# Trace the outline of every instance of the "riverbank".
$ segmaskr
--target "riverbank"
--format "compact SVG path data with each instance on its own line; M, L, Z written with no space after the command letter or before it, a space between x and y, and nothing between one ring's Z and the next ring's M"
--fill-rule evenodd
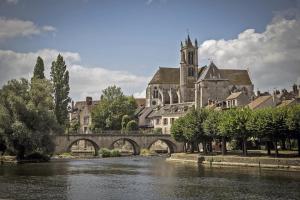
M269 168L273 169L292 170L300 171L300 158L282 158L260 157L246 157L235 155L226 155L224 156L220 155L206 156L198 154L175 153L166 160L169 161L184 162L197 164L200 165L204 165L213 167L232 166L250 167Z

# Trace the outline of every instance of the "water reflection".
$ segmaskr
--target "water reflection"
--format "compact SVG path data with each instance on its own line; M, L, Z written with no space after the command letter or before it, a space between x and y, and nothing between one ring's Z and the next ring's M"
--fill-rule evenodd
M178 163L171 163L165 162L163 158L154 157L150 158L138 157L123 157L121 158L115 158L88 160L66 161L57 161L48 163L17 165L6 165L0 166L0 199L85 199L128 199L132 200L139 199L163 199L167 200L180 199L300 199L300 173L279 171L261 170L254 168L213 168L197 167L193 165L185 165Z

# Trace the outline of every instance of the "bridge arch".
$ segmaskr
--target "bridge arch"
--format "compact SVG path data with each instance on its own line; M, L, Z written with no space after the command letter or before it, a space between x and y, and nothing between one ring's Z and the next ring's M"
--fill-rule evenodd
M71 152L71 149L74 144L79 141L86 141L90 142L93 146L95 151L95 156L98 155L99 150L100 148L98 144L94 141L90 139L82 137L83 138L79 138L74 140L70 142L67 146L66 152Z
M162 141L163 142L167 145L169 149L169 153L172 153L177 152L177 148L176 144L175 144L171 141L167 139L163 138L158 138L154 140L149 144L150 145L146 148L150 149L152 145L158 141Z
M137 142L129 138L124 137L120 137L122 138L119 138L113 141L110 146L110 149L113 149L114 148L114 144L119 141L123 141L121 140L129 142L132 146L133 148L133 155L139 155L140 153L140 147Z

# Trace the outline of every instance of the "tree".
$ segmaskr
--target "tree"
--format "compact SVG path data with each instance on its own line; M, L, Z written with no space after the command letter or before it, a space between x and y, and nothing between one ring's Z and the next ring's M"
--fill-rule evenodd
M179 142L183 142L184 144L184 152L186 152L186 147L185 149L187 141L184 135L184 129L185 123L186 125L185 118L183 117L181 117L174 121L174 122L171 127L171 134L174 139Z
M230 136L225 133L227 132L221 132L220 129L220 123L222 116L223 113L219 111L217 111L211 110L206 120L205 120L203 125L205 134L209 137L213 138L217 138L217 137L221 138L222 142L222 155L225 155L227 151L226 148L226 141L229 137Z
M298 147L298 154L300 157L300 105L296 105L289 108L287 112L286 123L288 127L290 132L291 132L293 137L296 139L297 139Z
M130 117L127 115L123 115L121 125L122 126L122 130L126 130L126 127L129 121L130 121Z
M50 139L50 134L57 129L56 122L53 112L49 109L48 105L44 107L45 104L35 104L33 99L36 98L30 96L30 91L31 89L27 80L21 79L20 81L14 80L9 81L6 85L4 85L0 92L0 103L1 107L0 116L2 120L4 119L0 125L1 134L4 139L7 150L13 154L17 155L17 159L23 159L25 156L35 152L46 155L50 155L54 149L54 145ZM41 90L36 96L44 96L45 99L41 99L41 102L46 102L46 98L52 94L50 93L46 95L45 90ZM40 88L47 88L45 85Z
M51 70L50 74L54 89L54 112L57 120L60 125L65 128L67 127L67 123L69 123L68 116L68 105L70 101L69 94L70 89L69 84L69 73L67 69L66 68L65 62L62 57L59 53L57 60L52 62Z
M75 119L72 119L70 123L70 127L71 131L75 132L76 133L79 131L80 127L80 120L79 122L78 118L73 118Z
M38 56L37 59L35 67L34 66L33 78L39 79L43 79L45 78L44 73L44 63L42 58Z
M92 115L93 129L98 130L122 130L122 119L124 115L128 115L129 119L133 119L135 108L136 110L136 104L134 98L131 96L128 97L124 95L120 88L115 86L110 86L102 91L101 100L99 104L92 110Z
M132 120L128 122L126 126L126 131L134 131L138 130L138 125L136 121L134 120Z
M175 121L171 128L171 133L176 141L184 141L189 147L190 145L190 151L194 153L196 147L197 149L200 141L202 141L204 145L202 146L206 146L206 142L208 141L208 137L205 134L203 128L203 123L208 115L208 111L204 109L195 110L193 107L185 116L181 117Z

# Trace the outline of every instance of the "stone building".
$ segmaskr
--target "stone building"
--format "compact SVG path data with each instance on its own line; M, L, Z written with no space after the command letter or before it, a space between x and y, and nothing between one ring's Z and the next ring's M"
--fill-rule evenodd
M170 67L160 67L158 69L149 83L146 90L146 107L144 111L140 111L138 115L141 127L155 128L160 127L163 129L162 133L169 133L170 127L170 122L171 118L177 118L185 114L189 110L187 109L182 112L176 112L167 114L169 109L179 110L183 107L189 108L193 106L202 108L207 107L214 107L222 109L234 106L242 106L248 104L254 97L253 85L247 70L239 69L227 69L219 68L211 61L208 66L198 67L198 44L196 39L193 43L188 35L184 43L181 42L180 57L180 66L172 68ZM229 101L236 102L236 104L228 105Z
M80 133L85 133L87 134L91 132L90 129L90 128L92 121L91 114L91 110L101 101L94 101L93 102L92 97L86 97L86 100L84 101L77 101L74 105L74 102L72 102L72 104L70 114L70 121L74 120L74 119L78 120L80 125L79 132Z

